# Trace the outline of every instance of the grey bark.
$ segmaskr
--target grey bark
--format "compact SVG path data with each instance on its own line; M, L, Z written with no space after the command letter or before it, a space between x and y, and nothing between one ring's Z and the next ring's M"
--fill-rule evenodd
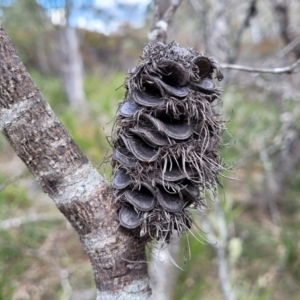
M114 203L110 189L60 123L53 112L40 93L17 55L11 42L0 24L0 129L17 154L23 161L45 191L54 201L58 208L69 221L78 233L84 250L88 255L93 267L98 299L146 299L150 298L150 292L145 253L145 242L119 227L116 214L118 207Z
M231 282L230 269L228 265L227 253L228 243L228 225L226 221L224 213L218 199L214 199L214 210L215 218L211 221L208 220L207 212L203 212L200 216L200 220L201 228L206 234L207 241L211 244L215 251L217 257L218 269L218 275L221 289L224 300L235 300L236 298L234 290ZM213 233L213 227L216 226L218 232L218 236Z

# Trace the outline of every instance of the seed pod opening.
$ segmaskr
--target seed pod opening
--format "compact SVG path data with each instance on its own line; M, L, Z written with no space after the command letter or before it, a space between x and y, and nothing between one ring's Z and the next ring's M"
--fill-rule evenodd
M215 87L215 85L212 79L206 78L204 78L199 81L200 82L194 83L194 86L200 91L209 92L214 91Z
M213 69L212 70L212 65L210 60L206 57L202 56L198 56L194 58L192 62L197 66L198 70L198 74L200 78L201 78L205 77L211 73Z
M189 169L188 167L186 171L185 171L179 168L178 166L174 165L173 165L172 169L167 170L164 172L158 174L159 177L164 180L170 182L175 182L186 178L191 176L193 173L193 172L190 167Z
M115 173L112 183L113 188L117 189L119 189L117 190L126 188L130 184L131 180L130 174L129 176L124 169L120 169Z
M159 69L160 77L163 82L171 86L176 88L179 87L183 87L188 85L188 82L189 78L187 70L178 63L172 60L167 59L163 59L156 65Z
M128 129L131 130L129 131L140 137L146 142L151 145L154 146L164 146L169 144L168 137L158 131L154 128L149 128L147 129L136 126L136 127Z
M138 110L138 106L136 102L131 98L125 102L120 106L119 111L120 115L124 116L125 117L132 117Z
M188 94L188 88L186 87L179 87L181 86L175 87L166 83L162 80L161 79L157 79L157 81L162 87L165 91L167 93L171 95L179 98L183 98L187 96Z
M174 139L180 140L184 140L190 137L193 132L193 128L186 122L181 124L176 120L172 119L173 123L168 120L162 121L151 116L146 114L144 114L139 117L146 119L160 132L162 132L168 136Z
M195 199L198 199L200 196L200 191L199 187L198 187L194 184L188 180L186 180L182 182L183 187L184 185L183 191L185 194Z
M150 86L150 88L147 88L146 91L138 91L138 90L133 92L133 97L136 103L146 107L155 107L163 105L165 102L156 89L151 86L147 84L146 86Z
M137 165L137 160L135 158L124 155L124 154L117 150L115 150L112 157L114 160L118 162L122 165L129 168L135 168Z
M186 202L176 193L171 193L167 191L166 190L164 187L160 187L157 196L159 203L165 210L171 213L179 213L185 206Z
M151 190L144 186L141 186L140 189L136 190L127 190L124 195L125 195L125 200L136 208L141 211L150 211L154 208L156 199Z
M131 138L127 138L123 136L122 135L122 139L127 149L139 160L143 162L151 162L156 160L159 156L159 150L155 149L144 142L142 139L138 138L135 139Z
M122 226L128 229L134 229L140 226L142 222L142 218L141 218L140 214L137 213L132 206L129 206L127 205L122 207L119 213L119 221Z

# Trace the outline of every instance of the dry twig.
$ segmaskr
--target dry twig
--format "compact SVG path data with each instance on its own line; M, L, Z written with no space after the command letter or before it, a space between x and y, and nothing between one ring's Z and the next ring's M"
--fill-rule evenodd
M183 1L181 0L171 0L167 1L155 0L154 16L152 29L150 31L148 35L148 38L149 42L161 42L166 43L167 37L167 30L177 9L181 3ZM166 4L170 4L167 7Z
M6 181L0 185L0 192L7 187L7 186L21 178L25 175L25 173L21 173L21 174L14 176Z
M53 214L45 213L37 214L34 213L23 216L14 218L7 219L0 222L0 230L7 230L13 228L18 227L24 224L28 223L46 221L57 221L64 220L63 215L61 214Z
M256 73L261 73L280 74L290 74L294 73L294 71L298 66L300 63L300 59L298 59L295 63L289 66L273 68L254 68L246 66L231 64L220 64L221 68L226 69L231 69L241 71Z

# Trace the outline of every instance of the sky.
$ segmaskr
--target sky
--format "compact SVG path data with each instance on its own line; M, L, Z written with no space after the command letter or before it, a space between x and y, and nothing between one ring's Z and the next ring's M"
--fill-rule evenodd
M107 34L109 34L117 30L121 24L128 23L135 27L139 27L143 26L146 9L151 0L72 0L73 6L70 18L70 25L97 31ZM36 0L47 12L53 23L57 24L61 24L65 23L65 14L64 12L65 0ZM23 1L25 0L18 0Z

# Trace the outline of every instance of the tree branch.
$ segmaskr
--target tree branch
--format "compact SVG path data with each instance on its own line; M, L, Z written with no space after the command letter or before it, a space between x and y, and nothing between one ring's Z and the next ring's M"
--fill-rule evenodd
M234 64L238 58L241 44L243 35L247 28L249 27L251 19L254 18L257 13L257 5L256 0L253 0L249 1L249 6L247 10L243 21L238 31L237 32L236 37L233 44L229 49L230 49L228 53L227 54L226 62L229 64ZM230 79L230 69L226 69L228 70L224 73L224 79L222 83L222 88L225 89Z
M300 36L298 36L289 43L275 55L278 57L283 57L292 51L294 51L295 48L299 46L300 42Z
M256 5L257 0L252 0L249 2L249 6L243 22L242 23L237 33L236 38L232 47L232 50L230 54L229 53L228 62L229 64L233 64L236 60L238 56L238 54L240 47L241 42L244 31L249 27L251 19L257 14L257 10Z
M148 35L148 38L149 42L161 42L166 43L167 37L167 30L176 11L179 5L181 4L182 0L155 0L154 16L153 21L153 25Z
M295 36L291 33L289 29L290 25L289 9L289 5L287 1L273 0L275 13L276 13L278 23L281 37L285 44L287 45L291 43L295 38ZM293 51L297 59L300 59L300 45L299 43L293 47Z
M202 41L204 52L210 52L209 50L209 46L208 41L210 34L209 35L208 24L208 20L209 16L208 12L209 10L207 1L201 1L201 5L197 0L189 0L189 2L192 8L195 12L200 22L202 29Z
M97 299L148 299L150 294L149 282L145 260L145 242L138 238L133 237L130 233L119 227L116 212L118 208L113 202L111 191L103 179L93 167L57 119L50 107L45 101L16 53L12 43L0 25L0 130L40 184L45 192L53 199L59 209L69 221L78 233L83 247L89 257L94 270L95 281L97 288Z
M220 285L224 300L235 300L236 298L234 290L231 284L230 271L228 267L228 261L226 252L228 247L228 224L226 223L226 219L220 203L219 203L217 199L214 199L214 207L215 217L212 222L208 221L207 211L200 215L200 219L201 229L206 233L206 237L208 241L214 249L216 253L217 257L218 265L218 274ZM217 224L218 236L213 233L213 228L212 224Z
M9 185L21 178L25 175L25 173L21 173L21 174L14 176L11 178L5 181L4 183L0 184L0 192L4 189Z
M266 175L267 176L265 176L268 188L268 192L266 196L266 198L269 208L272 220L275 225L280 225L281 221L279 210L277 205L276 200L277 197L280 192L279 186L276 180L275 176L275 172L265 145L264 137L262 136L260 140L260 142L258 138L259 152L259 156L265 171Z
M171 300L178 271L178 268L175 262L179 256L180 250L180 236L173 236L171 242L166 248L162 248L163 244L159 243L156 248L152 248L152 254L151 265L149 266L149 270L153 294L151 299L156 300L156 299L163 300Z
M24 224L35 222L48 221L52 221L63 220L61 215L45 213L37 214L32 213L34 214L29 214L24 216L13 218L7 219L0 222L0 230L7 230L13 228L22 226Z
M284 67L270 68L254 68L246 66L238 65L224 64L220 64L221 68L226 69L230 69L248 72L257 73L263 73L282 74L290 74L294 73L294 71L298 66L300 63L300 59L298 59L295 63L289 66Z

